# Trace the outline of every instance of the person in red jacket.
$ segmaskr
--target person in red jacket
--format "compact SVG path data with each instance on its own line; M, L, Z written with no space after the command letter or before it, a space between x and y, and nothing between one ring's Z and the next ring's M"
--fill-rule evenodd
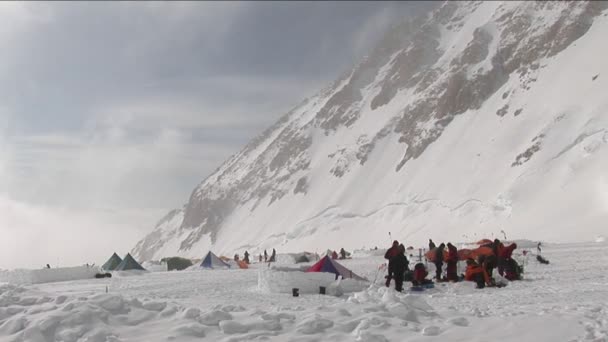
M436 278L437 282L438 282L442 281L441 274L442 276L442 270L444 255L445 244L441 243L435 250L435 254L434 263L436 267Z
M426 278L428 274L428 272L425 267L426 266L422 263L417 263L414 268L412 283L413 286L418 286L426 284L432 283L432 281Z
M500 252L500 258L501 256L504 260L511 259L513 252L517 247L516 243L512 243L512 244L506 247L502 248L502 249Z
M497 263L497 257L493 255L483 256L485 255L480 255L478 258L478 262L486 271L490 279L493 279L493 271L495 267L496 269Z
M398 251L397 255L390 259L390 263L392 267L393 274L392 275L395 281L395 290L399 292L403 292L403 285L405 273L408 269L409 262L405 255L405 248L402 244L398 246Z
M496 256L497 260L497 265L498 273L502 276L504 273L504 263L502 257L502 251L504 247L503 243L499 241L501 240L495 239L491 247L493 251L493 254Z
M386 284L385 282L386 287L390 287L390 283L394 276L394 268L391 262L391 260L395 257L400 253L399 246L399 241L395 240L392 245L386 252L384 256L384 258L388 260L388 275L384 278L386 278Z
M447 270L447 280L450 281L458 281L457 267L458 259L458 252L456 247L449 242L447 245L448 249L447 266L446 272Z
M334 250L332 253L331 258L335 260L336 259L338 259L338 255L336 251Z
M516 243L512 243L512 244L508 246L503 248L501 252L501 258L503 262L503 269L505 278L511 281L520 279L519 265L512 257L513 252L517 247Z

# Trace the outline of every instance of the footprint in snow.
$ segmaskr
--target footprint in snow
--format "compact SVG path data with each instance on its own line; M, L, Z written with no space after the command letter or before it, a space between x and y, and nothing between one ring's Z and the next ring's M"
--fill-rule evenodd
M201 325L197 323L193 323L191 324L187 324L179 326L171 330L179 336L189 336L198 337L200 338L205 337L205 328ZM170 336L174 338L176 337L174 336Z
M422 334L425 336L436 336L440 334L441 332L440 328L436 326L428 326L423 329Z
M298 325L297 329L296 329L298 333L307 334L323 333L327 329L333 327L334 323L333 321L321 318L314 318L303 322Z
M358 337L356 341L367 342L388 342L389 340L383 335L373 334L369 332L361 332Z
M464 317L456 317L448 320L448 323L450 323L454 325L459 326L465 327L469 325L469 324L468 320Z
M211 326L215 326L219 325L220 321L225 321L234 319L232 318L234 317L230 314L222 311L213 310L204 314L199 317L199 322L205 325Z

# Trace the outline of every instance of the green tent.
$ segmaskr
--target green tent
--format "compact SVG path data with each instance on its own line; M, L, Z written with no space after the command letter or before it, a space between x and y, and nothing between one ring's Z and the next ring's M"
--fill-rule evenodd
M161 259L161 262L165 262L167 265L167 269L168 271L175 270L183 270L193 265L192 261L189 259L178 257L167 257L169 258L165 258Z
M131 256L129 252L124 258L120 264L113 270L117 271L138 270L146 270Z
M107 271L111 271L115 270L118 265L121 264L122 260L115 252L102 266L102 269Z

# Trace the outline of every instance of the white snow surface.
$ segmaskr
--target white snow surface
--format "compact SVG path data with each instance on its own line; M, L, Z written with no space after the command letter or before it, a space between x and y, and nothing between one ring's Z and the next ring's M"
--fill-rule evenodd
M304 294L299 297L259 291L256 282L259 269L268 265L256 264L246 270L152 272L136 277L72 281L52 284L18 285L0 284L0 342L26 341L30 342L69 341L97 342L120 341L146 342L155 341L447 341L608 341L608 274L605 266L608 262L608 243L589 243L584 244L551 244L543 247L543 256L552 262L548 265L542 265L530 259L526 265L525 280L509 283L507 287L476 290L471 282L441 284L434 289L418 293L397 293L378 284L359 292L338 297ZM343 261L345 266L370 279L374 279L378 265L384 261L378 255Z
M478 29L489 36L488 55L481 61L465 65L468 78L479 68L490 68L494 56L512 43L533 41L549 30L587 19L575 17L589 5L584 2L491 2L447 2L445 6L458 6L448 24L438 24L438 34L421 37L422 43L436 38L440 57L430 68L436 68L438 79L420 90L419 85L399 88L389 102L372 110L370 103L383 85L394 77L389 71L400 50L389 56L365 88L355 89L362 99L338 101L345 113L358 112L356 120L348 124L341 123L333 130L324 130L320 123L328 116L317 115L331 97L350 85L353 73L298 106L257 141L229 160L195 189L189 203L171 219L162 223L134 248L133 254L139 261L154 260L176 255L200 259L209 249L218 255L233 255L247 250L254 255L275 247L279 253L368 248L385 244L389 234L408 245L423 245L429 238L467 242L499 237L504 230L509 238L564 242L592 241L605 234L608 217L608 103L608 44L604 43L608 34L608 11L588 19L592 24L584 34L554 55L544 54L506 76L508 80L477 107L458 114L420 155L407 161L398 172L395 167L412 146L402 142L393 122L402 118L405 110L431 96L426 89L445 91L434 86L453 76L451 62L458 62ZM413 142L426 138L439 123L433 115L415 125L420 129ZM357 158L358 152L373 140L373 147L364 164ZM518 35L518 25L508 26L522 18L531 18L530 27ZM525 59L530 47L522 43L512 53ZM195 218L200 210L201 218L188 227L185 212ZM299 180L305 180L306 191L295 192ZM554 43L558 37L552 37L546 42L537 42L538 48ZM496 112L508 105L502 117ZM334 174L337 169L344 172L339 177ZM506 12L513 16L501 21ZM518 158L529 151L531 156ZM304 150L297 149L309 141Z

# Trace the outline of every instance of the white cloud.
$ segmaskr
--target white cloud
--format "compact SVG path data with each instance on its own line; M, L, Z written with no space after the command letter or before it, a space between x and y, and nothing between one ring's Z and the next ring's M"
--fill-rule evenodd
M0 194L0 222L3 237L0 241L0 268L39 268L48 263L54 266L70 266L88 263L101 263L115 251L122 254L129 251L146 227L142 227L142 218L161 213L113 212L88 212L81 210L71 210L64 208L36 206L13 200Z
M276 30L267 10L248 2L3 2L0 6L0 39L3 57L0 67L0 233L5 237L0 244L1 267L29 266L36 267L46 263L74 264L101 259L116 248L124 252L168 210L182 205L195 185L282 114L334 78L326 72L310 72L320 63L334 59L330 65L351 64L331 52L341 48L364 50L366 42L380 30L388 14L381 10L350 38L335 33L324 41L309 33L310 26L300 25L285 28L298 37L296 52L284 48L281 41L273 41ZM301 15L280 4L284 16L277 23L294 21ZM315 11L340 10L339 6L311 7L310 16L316 18ZM273 38L257 45L256 29ZM324 25L333 25L337 17L329 14ZM301 54L308 50L324 50L322 54ZM350 19L341 19L342 28L351 24ZM326 37L333 31L321 29Z

